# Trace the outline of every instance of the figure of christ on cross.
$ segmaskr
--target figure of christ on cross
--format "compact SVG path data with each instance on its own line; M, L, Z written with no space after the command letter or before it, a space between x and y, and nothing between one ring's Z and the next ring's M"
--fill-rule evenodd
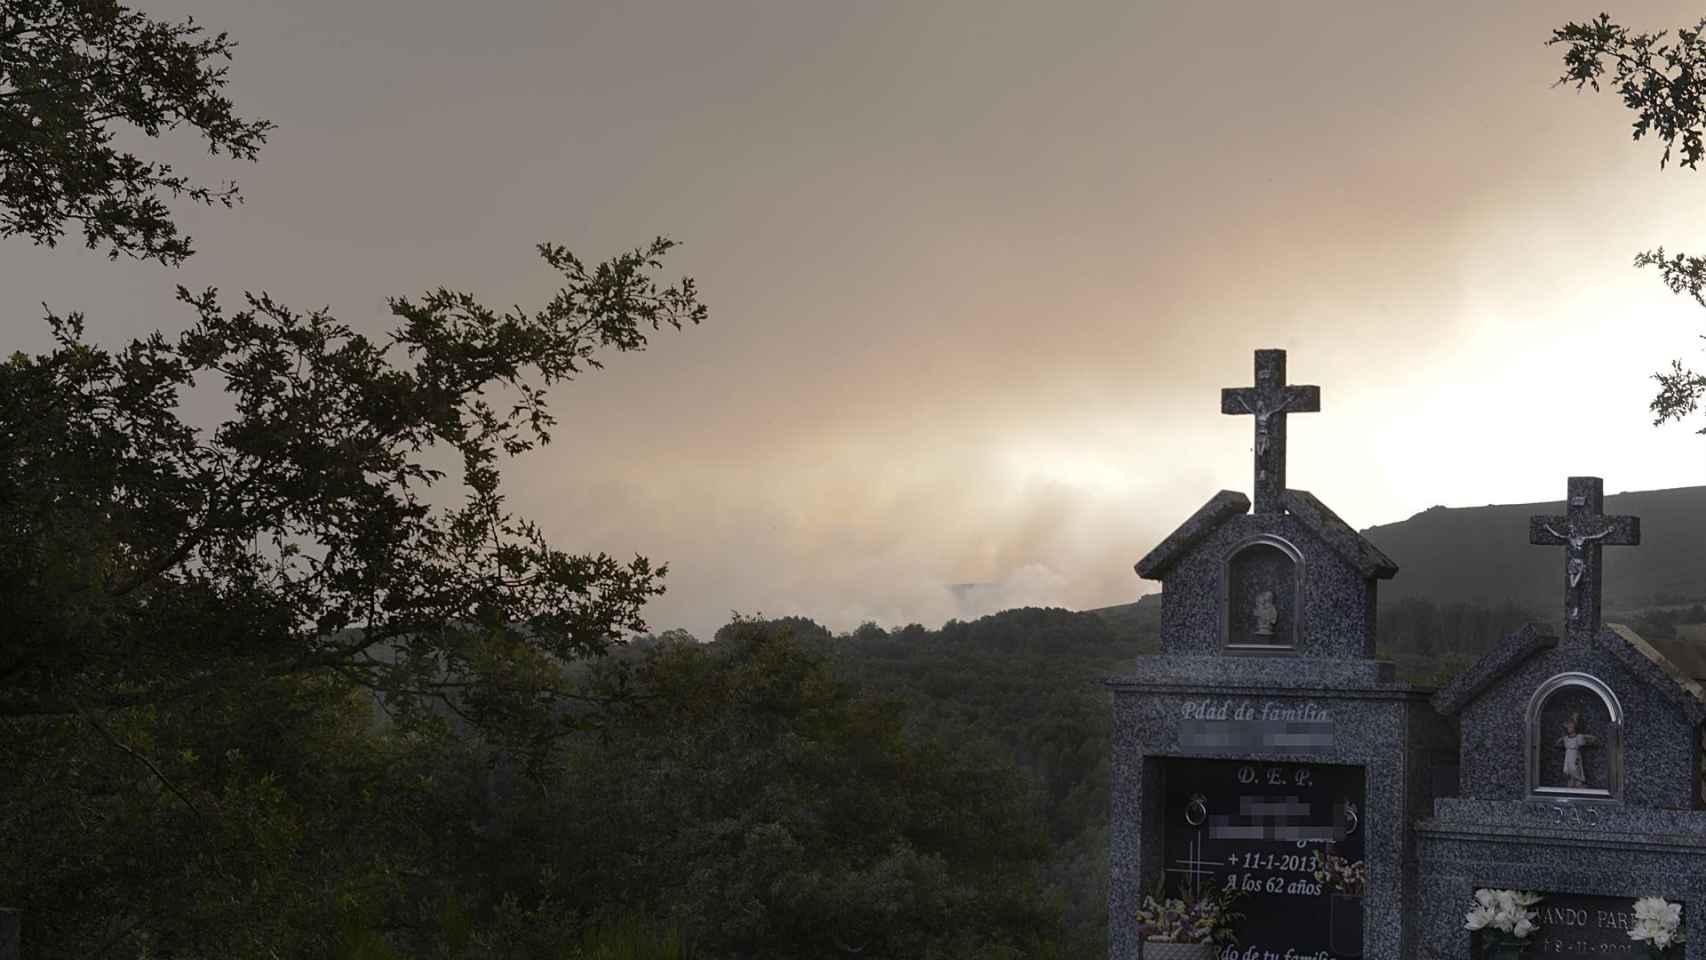
M1222 389L1222 414L1251 415L1255 418L1253 513L1284 513L1283 498L1286 481L1286 416L1291 413L1319 412L1320 406L1320 389L1313 385L1286 385L1285 350L1269 349L1255 351L1255 387Z
M1598 632L1601 622L1600 604L1602 588L1601 547L1608 545L1638 545L1640 541L1639 517L1603 515L1602 479L1595 477L1571 477L1568 481L1567 513L1563 516L1535 515L1530 518L1530 543L1537 545L1562 545L1566 547L1565 583L1566 633L1570 639L1588 639Z

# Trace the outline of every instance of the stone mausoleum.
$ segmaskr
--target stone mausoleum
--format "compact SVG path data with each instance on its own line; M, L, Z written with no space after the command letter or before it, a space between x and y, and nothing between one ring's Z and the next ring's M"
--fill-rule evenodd
M1286 417L1320 410L1320 388L1287 384L1284 351L1257 350L1254 386L1222 391L1221 411L1254 419L1254 499L1222 490L1137 564L1139 575L1162 582L1160 653L1139 658L1131 675L1108 680L1114 707L1113 787L1110 822L1110 960L1142 956L1136 912L1146 892L1237 890L1237 943L1216 948L1220 960L1479 958L1492 943L1463 925L1477 890L1515 889L1540 895L1525 954L1556 958L1643 954L1627 935L1636 898L1658 896L1682 907L1684 933L1706 897L1706 690L1628 628L1600 623L1601 546L1639 543L1637 519L1603 516L1600 480L1571 477L1565 513L1532 519L1531 542L1565 547L1564 637L1533 625L1513 635L1441 691L1396 681L1391 664L1375 659L1376 588L1397 566L1308 492L1285 487ZM1324 880L1319 868L1327 855L1364 872L1363 886ZM1664 956L1706 960L1706 933Z

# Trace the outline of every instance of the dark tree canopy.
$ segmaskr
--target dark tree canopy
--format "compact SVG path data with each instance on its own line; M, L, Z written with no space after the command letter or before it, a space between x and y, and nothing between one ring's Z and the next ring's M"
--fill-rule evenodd
M224 33L208 36L188 17L181 23L160 21L121 6L116 0L5 0L0 3L0 236L22 235L52 247L71 223L79 224L88 248L106 245L108 253L176 265L193 253L190 238L179 233L164 198L229 205L241 199L234 182L215 187L195 183L163 162L145 159L112 146L116 131L127 127L151 137L186 124L201 134L210 152L253 161L271 124L239 118L222 92L232 43Z
M1602 80L1611 86L1635 115L1632 134L1635 141L1651 135L1662 143L1661 168L1675 156L1680 166L1696 169L1706 145L1706 35L1706 17L1691 28L1677 29L1674 40L1667 41L1668 31L1652 33L1634 32L1602 14L1584 23L1571 22L1556 30L1547 45L1565 44L1564 73L1557 82L1600 91ZM1669 370L1653 374L1660 388L1650 405L1657 425L1691 416L1706 396L1706 377L1674 359ZM1664 283L1675 293L1686 293L1706 308L1706 258L1679 253L1669 255L1662 246L1635 255L1636 267L1656 266Z
M49 317L60 346L44 356L15 355L0 368L0 615L11 627L0 641L0 716L62 715L170 700L267 676L332 671L397 697L460 691L456 702L482 716L536 713L552 700L552 664L597 654L627 632L643 629L640 607L663 588L649 561L563 553L548 546L536 526L504 510L498 461L550 440L546 388L599 364L599 350L642 350L650 331L703 319L691 278L663 289L649 276L673 243L661 239L589 270L565 250L544 244L539 251L568 281L544 310L497 315L468 295L444 290L390 304L402 324L378 345L321 311L300 315L262 295L228 315L214 291L178 294L198 319L175 343L156 333L114 354L83 340L80 316ZM180 419L177 396L200 377L221 380L236 412L207 436ZM435 445L460 455L464 496L460 507L434 510L422 495L444 477L422 459ZM507 388L514 400L505 410L482 394ZM398 642L404 647L380 657L375 648Z
M467 294L442 289L389 304L400 324L378 343L319 311L302 315L261 294L229 313L214 291L177 293L195 322L175 340L156 333L113 352L84 338L81 316L49 316L57 348L0 362L0 767L19 775L0 778L0 903L24 908L31 956L392 956L383 945L439 921L419 905L429 895L479 900L480 877L440 863L447 833L458 856L484 842L467 836L465 809L442 795L443 755L460 736L501 748L532 774L575 731L588 729L622 690L590 699L570 669L644 627L642 605L663 591L664 567L554 549L535 525L505 510L499 474L505 460L552 439L547 388L600 365L601 352L643 350L652 331L698 323L706 315L690 278L666 287L653 278L672 242L661 239L590 269L561 247L539 248L565 284L542 310L495 313ZM233 413L206 433L185 420L178 400L197 382L222 387ZM455 453L461 484L447 483L433 452Z
M694 281L657 279L672 242L662 238L590 268L561 246L538 248L563 285L540 310L497 312L451 289L389 301L396 327L375 341L320 310L302 314L262 294L229 308L214 291L177 290L189 329L109 347L85 336L82 316L47 314L56 346L0 361L0 905L21 909L26 960L327 957L333 960L574 960L705 957L895 956L1008 960L1060 957L1060 905L1041 870L1050 851L1031 782L980 739L921 736L900 701L869 696L833 672L841 640L809 621L762 625L738 619L706 646L679 629L624 650L667 571L645 559L563 551L506 508L500 479L508 461L554 439L548 391L660 332L704 320ZM111 147L114 123L151 136L182 123L199 130L213 151L252 159L268 125L237 120L220 92L231 43L97 1L0 0L0 232L52 245L75 220L91 246L174 265L192 253L164 206L172 196L231 204L236 188L208 189ZM1038 752L1075 824L1106 806L1106 733L1086 744L1071 722L1107 714L1077 675ZM1008 704L1042 672L1026 662L941 712L960 719L970 701ZM867 623L847 649L895 665L922 627L893 635ZM1106 834L1073 830L1069 855L1048 868L1083 885ZM209 429L192 422L180 402L189 391L218 393L230 411ZM1101 942L1097 893L1074 897L1087 954ZM962 643L932 685L964 692ZM1013 633L970 625L967 643ZM583 456L567 428L555 442Z
M534 824L516 826L517 843L500 852L507 863L546 862L575 901L647 904L672 915L689 932L700 956L761 960L814 957L1045 958L1044 942L1059 937L1059 910L1037 895L1037 869L1048 852L1042 824L1019 770L986 745L906 735L910 712L905 703L842 680L821 636L796 635L791 622L737 620L720 630L714 644L661 643L641 657L633 675L640 697L603 740L582 740L564 755L569 774L550 806L517 813Z

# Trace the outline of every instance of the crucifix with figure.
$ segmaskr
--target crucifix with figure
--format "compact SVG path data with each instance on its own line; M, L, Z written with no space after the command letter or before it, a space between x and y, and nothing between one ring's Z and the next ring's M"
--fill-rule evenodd
M1609 545L1638 545L1640 541L1639 517L1603 515L1602 479L1595 477L1569 477L1567 511L1565 516L1534 515L1530 520L1530 543L1537 545L1566 546L1565 584L1566 634L1570 639L1589 639L1599 631L1601 620L1601 547Z
M1291 413L1319 412L1320 389L1313 385L1287 385L1286 380L1285 351L1277 349L1255 350L1255 386L1242 388L1223 388L1222 393L1222 414L1251 415L1255 418L1253 513L1284 513L1283 498L1286 481L1286 416Z

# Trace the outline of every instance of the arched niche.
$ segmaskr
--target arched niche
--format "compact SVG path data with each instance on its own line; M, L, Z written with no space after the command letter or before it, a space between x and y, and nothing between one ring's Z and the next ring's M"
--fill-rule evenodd
M1571 672L1555 675L1542 683L1531 697L1527 712L1527 777L1530 796L1538 798L1621 801L1623 794L1623 710L1614 692L1602 680L1587 673Z
M1221 619L1223 646L1229 650L1252 652L1288 652L1297 649L1299 634L1299 610L1304 563L1302 554L1293 544L1277 536L1263 535L1242 543L1227 555L1222 574Z

